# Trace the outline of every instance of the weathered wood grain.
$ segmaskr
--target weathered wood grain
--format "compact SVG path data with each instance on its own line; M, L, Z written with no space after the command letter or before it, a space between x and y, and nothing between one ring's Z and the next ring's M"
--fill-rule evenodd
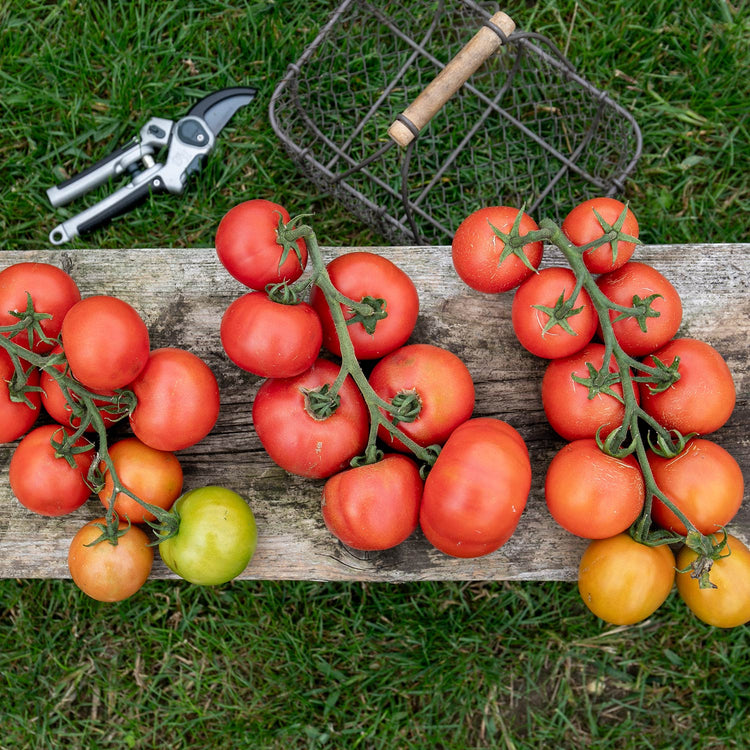
M222 412L214 431L198 445L179 454L184 467L186 489L214 483L228 486L247 497L259 523L258 551L242 578L401 581L431 579L543 579L574 580L585 541L567 534L553 523L544 504L543 479L548 462L563 443L546 424L540 401L540 383L545 363L524 351L515 340L510 323L511 295L487 296L468 289L454 274L448 247L368 248L389 257L413 277L420 294L421 310L413 341L431 342L452 350L466 362L477 384L476 414L501 417L516 426L528 443L534 469L533 490L515 536L496 553L474 560L455 560L433 549L418 531L398 548L378 554L353 554L330 536L322 521L319 506L322 483L288 476L266 456L251 425L251 404L260 380L235 368L222 353L218 335L220 319L226 306L245 290L220 267L213 249L0 252L0 269L25 259L58 264L76 279L84 295L107 293L121 297L139 310L150 328L153 346L176 345L201 355L215 371L221 388ZM750 441L747 436L749 376L746 322L750 317L748 243L692 246L645 246L637 256L666 274L684 298L685 312L680 334L707 340L725 356L734 375L738 394L737 407L728 424L712 436L735 456L746 473L750 463ZM11 494L6 474L14 444L0 445L0 577L36 578L67 577L67 546L78 527L102 512L98 499L92 498L81 510L61 519L42 518L25 510ZM729 529L750 543L750 508L746 502ZM172 577L158 558L152 576ZM326 258L358 248L324 248ZM555 249L548 252L544 265L562 262Z

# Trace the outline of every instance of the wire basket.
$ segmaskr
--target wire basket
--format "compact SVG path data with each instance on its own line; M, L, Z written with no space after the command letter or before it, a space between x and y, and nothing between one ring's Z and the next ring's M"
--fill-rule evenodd
M489 205L522 206L537 219L547 216L560 222L574 204L590 197L622 194L625 178L634 167L641 152L641 134L633 116L577 74L569 62L549 40L536 33L519 31L507 15L469 0L411 0L407 3L344 0L296 64L291 65L272 95L269 113L273 129L302 172L324 193L329 193L392 244L449 244L460 221L474 210Z

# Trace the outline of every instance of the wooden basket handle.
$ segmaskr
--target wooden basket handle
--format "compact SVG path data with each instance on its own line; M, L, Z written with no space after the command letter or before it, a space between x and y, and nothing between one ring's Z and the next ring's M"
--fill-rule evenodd
M470 77L502 44L501 38L489 26L483 26L404 111L402 116L407 119L419 132ZM395 120L388 130L388 134L398 145L405 147L416 137L416 133L400 120ZM504 12L498 12L489 20L507 36L515 30L515 22Z

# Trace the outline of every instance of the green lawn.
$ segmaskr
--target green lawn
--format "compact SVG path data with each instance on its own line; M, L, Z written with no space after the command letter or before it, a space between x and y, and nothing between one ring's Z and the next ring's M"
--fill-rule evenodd
M66 581L0 581L0 749L8 748L446 748L742 748L750 735L748 628L719 632L688 616L675 595L645 624L627 628L607 627L587 613L571 583L375 584L241 582L210 590L172 582L151 582L131 600L114 606L93 603ZM313 2L64 2L0 1L0 251L48 247L47 235L61 215L47 204L45 188L90 164L130 138L151 115L177 119L204 93L230 85L256 85L261 95L224 132L206 168L183 196L159 196L77 247L209 247L223 212L247 197L267 197L286 205L292 213L315 212L315 228L323 245L378 244L379 237L301 179L268 124L267 105L275 84L313 37L335 3ZM567 2L520 3L506 8L523 28L548 34L566 51L582 75L634 113L644 135L643 157L626 190L647 243L746 241L750 240L748 82L750 25L747 14L721 0L614 0L609 3Z

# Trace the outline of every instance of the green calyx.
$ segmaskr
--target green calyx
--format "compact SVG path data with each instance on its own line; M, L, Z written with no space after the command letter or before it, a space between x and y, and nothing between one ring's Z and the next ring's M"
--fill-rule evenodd
M613 319L613 323L629 318L634 318L637 322L641 331L647 333L647 318L659 318L661 313L653 309L652 304L657 299L662 298L661 294L653 294L644 298L634 295L632 301L632 306L630 310L622 312Z
M689 567L677 572L684 573L689 572L691 578L697 579L701 589L713 589L718 587L710 579L710 572L715 560L728 557L729 553L724 553L727 547L727 531L722 529L723 538L716 542L715 535L705 536L694 530L688 531L685 541L685 545L697 553L697 557Z
M391 407L392 422L395 426L400 422L411 423L417 419L422 409L422 401L416 390L412 389L407 391L401 391L395 395L391 401Z
M577 334L568 321L569 318L580 313L583 309L583 305L574 309L572 294L570 299L565 299L565 294L563 291L553 307L541 305L533 305L534 308L539 310L547 315L548 319L543 328L543 332L546 333L556 326L560 326L567 334L575 336Z
M305 408L309 415L317 420L324 420L333 415L340 405L341 398L338 393L338 389L334 389L331 384L325 384L315 389L302 389L305 399Z
M365 296L357 303L348 303L353 315L346 320L347 325L352 325L359 323L364 327L366 332L371 335L375 332L377 322L387 317L386 306L386 300L382 298L375 298L371 296Z

